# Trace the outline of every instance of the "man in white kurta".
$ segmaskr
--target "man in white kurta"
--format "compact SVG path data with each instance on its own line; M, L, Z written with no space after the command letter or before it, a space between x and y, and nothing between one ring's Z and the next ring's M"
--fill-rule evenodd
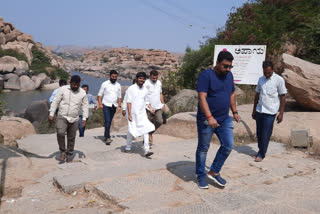
M130 86L127 91L127 113L128 125L127 142L125 150L127 152L131 151L132 139L134 137L144 136L144 153L145 157L149 157L154 153L150 151L149 142L149 137L148 133L154 131L155 127L148 119L146 111L146 105L148 105L149 109L154 112L154 110L149 103L147 99L148 90L143 85L146 79L146 72L139 72L136 76L136 83Z

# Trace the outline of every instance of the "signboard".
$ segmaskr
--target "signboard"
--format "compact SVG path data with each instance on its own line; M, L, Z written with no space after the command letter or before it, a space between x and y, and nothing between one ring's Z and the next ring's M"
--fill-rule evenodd
M240 84L257 85L258 80L263 74L262 63L265 59L266 53L266 45L215 45L214 58L213 64L215 66L219 52L223 50L227 50L233 55L234 59L232 65L234 66L231 70L233 74L235 83Z

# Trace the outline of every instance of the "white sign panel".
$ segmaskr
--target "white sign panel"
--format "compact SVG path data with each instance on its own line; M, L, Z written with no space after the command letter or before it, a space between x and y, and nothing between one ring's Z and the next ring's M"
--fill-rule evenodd
M234 59L232 65L234 66L231 71L232 71L234 78L234 82L237 84L241 84L256 85L258 81L259 77L263 75L262 63L265 59L266 53L266 45L215 45L214 58L213 64L216 65L217 57L220 51L226 50L233 54Z

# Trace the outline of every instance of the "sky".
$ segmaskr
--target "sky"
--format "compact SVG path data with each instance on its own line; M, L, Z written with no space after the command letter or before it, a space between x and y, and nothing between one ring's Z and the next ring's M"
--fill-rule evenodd
M122 47L152 49L161 49L173 52L184 52L187 46L197 50L201 41L205 41L204 37L214 37L216 34L216 29L224 26L228 16L233 7L239 7L248 0L244 0L168 0L12 0L1 2L0 15L6 22L10 22L23 33L27 33L32 35L35 41L40 42L44 45L56 46L61 45L92 46L103 46Z

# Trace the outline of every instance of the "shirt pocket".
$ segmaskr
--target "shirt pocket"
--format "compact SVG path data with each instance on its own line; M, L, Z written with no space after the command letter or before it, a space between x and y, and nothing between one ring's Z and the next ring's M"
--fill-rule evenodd
M267 85L266 88L266 93L270 96L277 96L277 88L276 87L271 85Z

